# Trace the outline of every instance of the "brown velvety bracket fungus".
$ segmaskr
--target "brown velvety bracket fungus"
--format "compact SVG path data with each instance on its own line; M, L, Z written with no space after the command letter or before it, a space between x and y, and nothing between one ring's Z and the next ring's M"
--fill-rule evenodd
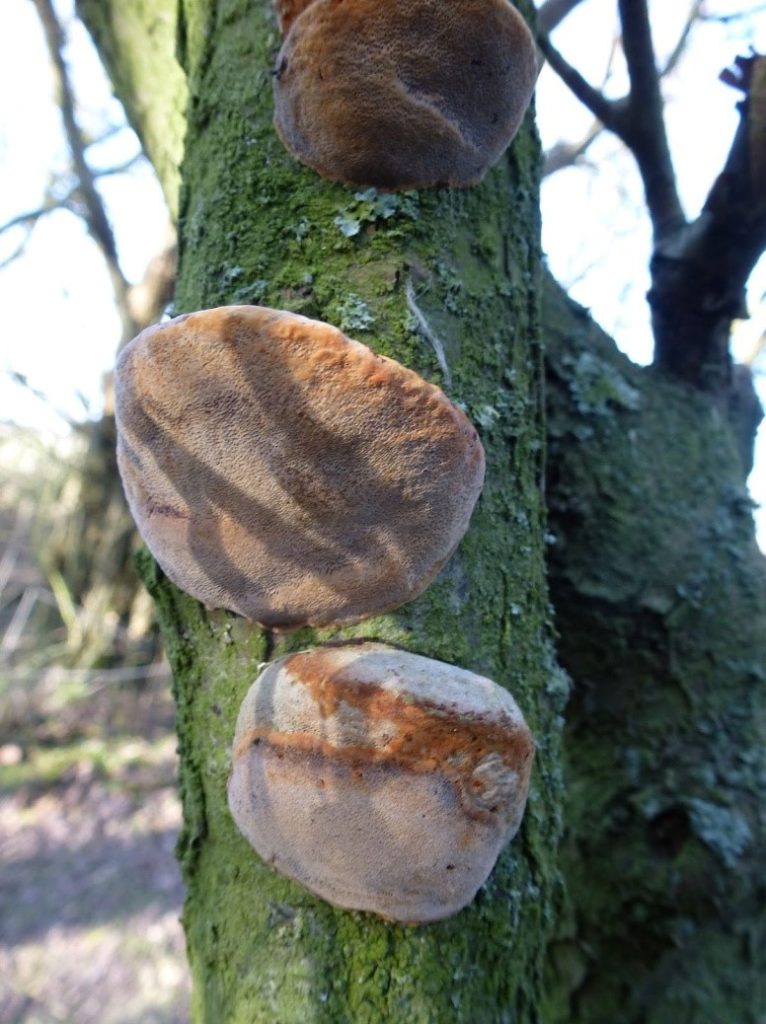
M286 147L295 157L327 178L392 190L440 185L466 186L478 182L506 148L519 127L531 97L538 72L534 39L520 13L506 0L312 0L294 20L277 59L274 80L276 128Z
M467 905L488 876L502 847L516 833L524 813L535 742L511 694L491 681L460 668L374 643L323 648L284 657L270 664L251 687L240 709L235 736L228 805L240 830L264 860L327 901L346 908L371 911L389 919L417 924L447 917Z
M294 314L253 306L233 306L193 313L145 330L122 351L115 373L118 461L129 505L145 542L172 581L208 606L227 608L275 629L348 623L391 609L419 595L451 555L466 529L483 481L485 454L473 426L440 390L401 365L348 338L332 326Z

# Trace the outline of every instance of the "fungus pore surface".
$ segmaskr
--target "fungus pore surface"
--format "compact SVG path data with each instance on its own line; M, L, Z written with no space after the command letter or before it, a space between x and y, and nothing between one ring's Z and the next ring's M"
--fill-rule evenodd
M524 813L535 742L512 695L488 679L450 665L374 643L321 648L280 658L263 671L245 697L237 721L228 803L240 831L268 863L331 903L347 908L372 911L388 919L414 924L448 917L469 903L489 874L503 845L516 833Z
M122 351L115 373L118 462L127 498L142 537L166 574L180 587L210 607L225 607L277 630L352 622L393 608L419 595L462 539L483 482L484 454L477 434L465 415L437 388L394 361L377 355L331 326L290 313L252 306L232 306L189 314L145 330Z
M429 0L312 0L293 21L277 59L274 80L276 130L293 156L328 178L392 190L439 185L467 186L478 182L510 143L529 104L538 72L534 40L521 14L506 0L461 0L457 3Z

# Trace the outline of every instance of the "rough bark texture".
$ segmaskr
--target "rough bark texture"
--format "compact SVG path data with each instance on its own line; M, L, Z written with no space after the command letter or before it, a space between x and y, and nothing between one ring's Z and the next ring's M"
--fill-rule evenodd
M549 557L550 586L556 612L560 659L574 680L565 736L567 793L562 864L568 895L552 960L550 1020L583 1024L758 1024L766 1011L766 836L762 796L766 779L766 564L754 541L751 509L727 418L712 400L629 363L583 311L549 281L543 303L548 372L548 504L553 542Z
M181 247L176 312L227 303L264 303L322 318L443 385L479 428L488 456L487 482L468 535L442 575L419 600L397 612L339 632L304 631L279 640L225 613L207 613L164 581L147 558L142 569L156 602L175 676L186 825L179 849L189 894L184 917L195 984L194 1019L212 1022L296 1021L529 1022L538 1020L545 946L551 923L560 786L559 717L566 690L553 666L548 643L548 609L542 567L540 352L536 345L538 289L537 144L529 121L506 159L479 188L458 192L441 189L393 196L324 183L285 154L271 126L271 64L280 40L266 1L220 0L182 4L177 33L189 92L180 210ZM486 674L512 689L539 741L537 764L525 825L471 908L450 921L418 929L389 925L367 915L337 911L267 869L237 833L226 807L225 793L235 716L260 661L284 651L305 648L333 636L376 638ZM153 19L142 2L80 3L140 129L145 116L140 106L144 64L134 52L157 43L152 24L172 24L174 3L152 4ZM168 153L147 145L172 197L173 175ZM179 91L170 76L162 102ZM130 22L132 30L118 37L114 26ZM153 50L152 66L171 61Z

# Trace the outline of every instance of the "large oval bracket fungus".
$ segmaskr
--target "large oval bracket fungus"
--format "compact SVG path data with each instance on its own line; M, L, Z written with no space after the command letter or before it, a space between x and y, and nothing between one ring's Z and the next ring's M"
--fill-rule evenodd
M274 80L275 125L284 144L295 157L327 178L392 190L440 185L467 186L478 182L507 147L519 127L530 100L538 72L534 39L520 13L506 0L326 0L312 0L293 21L291 10L282 23L291 26L277 58Z
M122 351L115 373L118 462L127 498L142 537L170 580L208 606L227 608L275 629L350 623L389 610L417 596L435 576L462 538L483 482L484 452L472 424L437 388L391 359L380 357L331 326L295 314L258 307L234 306L193 313L145 330Z
M324 648L280 658L263 671L245 697L237 722L228 794L230 810L241 832L266 862L329 902L345 908L370 911L404 923L430 922L452 915L469 903L487 878L502 848L518 830L524 812L535 742L511 694L489 680L454 666L372 643Z

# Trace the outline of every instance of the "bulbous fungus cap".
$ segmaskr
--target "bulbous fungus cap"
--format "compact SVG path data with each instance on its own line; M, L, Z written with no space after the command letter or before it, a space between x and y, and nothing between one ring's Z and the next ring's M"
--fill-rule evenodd
M320 0L313 0L294 21L278 55L274 77L275 125L284 144L295 157L327 178L392 190L441 185L466 186L477 183L510 143L529 104L538 72L534 40L523 18L507 0Z
M419 595L450 556L466 530L483 481L484 452L473 426L439 389L392 360L377 356L330 325L285 312L255 306L231 306L194 313L145 330L122 351L115 373L118 463L128 501L142 537L170 580L208 606L227 608L275 629L348 623L391 609Z
M228 794L230 810L239 829L266 862L329 902L345 908L370 911L388 919L411 923L429 922L452 915L469 903L487 878L503 846L517 831L524 813L535 742L511 694L488 679L450 665L374 643L320 648L280 658L265 669L247 693L238 716Z

